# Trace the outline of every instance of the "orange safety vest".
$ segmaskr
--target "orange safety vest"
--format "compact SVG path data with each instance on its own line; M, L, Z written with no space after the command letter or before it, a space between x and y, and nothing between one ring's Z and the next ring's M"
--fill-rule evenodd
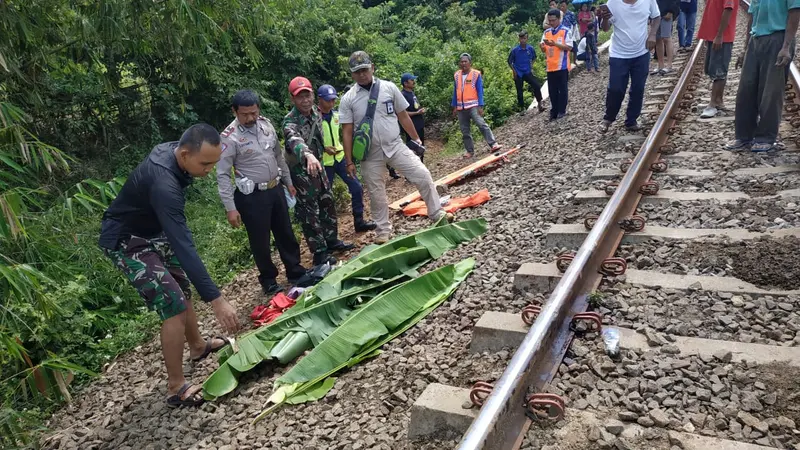
M569 56L569 51L563 50L554 46L545 46L546 64L546 72L552 72L570 69ZM545 30L544 37L560 44L566 45L568 41L570 29L560 24L558 28Z
M463 78L461 69L454 73L456 96L457 101L456 106L457 110L463 110L473 108L479 106L479 97L476 87L478 78L481 74L481 72L472 68L466 78L466 82L462 82Z

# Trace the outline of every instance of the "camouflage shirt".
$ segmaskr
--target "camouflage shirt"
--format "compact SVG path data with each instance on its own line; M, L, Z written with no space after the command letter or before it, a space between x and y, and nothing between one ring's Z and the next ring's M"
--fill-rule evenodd
M309 153L315 156L317 160L321 161L324 148L322 130L322 117L316 106L313 106L310 117L303 116L295 106L284 118L282 125L285 142L286 158L292 172L297 173L305 172L305 155Z

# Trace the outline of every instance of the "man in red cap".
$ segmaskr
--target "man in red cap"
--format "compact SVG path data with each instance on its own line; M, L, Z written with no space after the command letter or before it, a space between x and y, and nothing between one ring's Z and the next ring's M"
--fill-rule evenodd
M303 77L296 77L289 83L289 92L294 106L284 118L282 126L285 140L285 154L293 184L297 192L296 217L300 223L309 248L314 255L313 260L314 265L329 263L333 264L337 261L329 254L333 252L351 250L354 246L339 240L336 210L331 188L320 161L324 152L324 139L322 133L322 116L314 104L313 87L309 80Z

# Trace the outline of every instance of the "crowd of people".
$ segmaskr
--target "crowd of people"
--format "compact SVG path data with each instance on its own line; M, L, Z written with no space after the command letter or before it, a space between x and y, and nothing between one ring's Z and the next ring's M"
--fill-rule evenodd
M315 89L309 79L298 76L287 85L292 107L279 126L285 139L282 145L275 126L261 114L259 95L247 89L234 93L231 103L232 121L221 133L207 124L196 124L185 131L179 141L159 144L131 174L103 216L99 246L162 320L161 342L167 373L167 404L172 407L197 405L202 402L201 386L185 381L182 365L184 345L188 343L192 361L199 361L230 343L225 337L202 338L190 297L193 284L202 300L210 304L220 325L230 333L240 328L236 310L221 294L198 255L184 213L184 190L197 177L206 177L216 166L219 195L231 227L245 226L264 294L272 294L284 289L277 281L279 271L271 259L271 234L290 285L314 283L303 264L289 215L292 205L316 267L337 262L333 254L351 250L355 246L340 239L332 188L336 175L349 187L354 232L375 231L375 244L388 243L392 233L385 179L387 167L400 173L418 189L432 221L452 220L452 214L445 213L429 170L424 166L424 109L415 94L417 76L406 72L401 78L402 91L395 83L374 76L375 67L368 53L357 51L350 56L348 67L354 84L340 98L335 88L327 83ZM647 76L672 72L672 21L677 15L680 51L691 50L697 0L611 0L596 8L583 3L575 15L564 1L551 1L539 47L545 55L551 121L567 115L569 72L575 59L586 61L587 71L598 71L597 31L614 28L608 64L609 77L601 132L606 132L616 119L630 83L624 127L637 132ZM800 8L800 0L751 0L744 54L735 63L742 68L735 109L735 138L725 147L730 150L768 151L774 148L780 123L788 65L793 58ZM707 0L697 37L706 42L705 71L712 83L711 99L700 115L709 119L725 108L723 95L732 53L738 9L738 0ZM472 55L462 53L454 77L451 107L462 131L466 159L476 154L470 126L475 122L491 151L502 149L484 118L483 74L472 67ZM522 31L508 57L520 106L524 112L523 87L526 82L537 100L540 113L546 110L540 84L532 72L537 53L528 43L528 32ZM356 172L358 165L369 194L372 222L364 217L363 189ZM657 47L658 69L650 71L651 51Z

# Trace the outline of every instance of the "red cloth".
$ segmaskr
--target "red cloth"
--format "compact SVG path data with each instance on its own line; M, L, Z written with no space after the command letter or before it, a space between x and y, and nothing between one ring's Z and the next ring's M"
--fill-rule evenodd
M252 312L250 316L254 323L254 327L257 328L269 323L273 321L281 315L286 310L295 305L295 301L282 293L278 293L270 300L269 305L257 305Z
M446 205L442 208L448 213L452 213L458 210L479 205L491 200L488 190L484 189L468 197L464 197L454 198ZM413 216L417 215L424 216L428 214L427 208L424 201L419 200L409 204L403 208L403 214L407 216Z
M723 11L728 8L733 9L728 25L723 34L723 43L733 43L735 40L736 31L735 27L739 5L739 0L708 0L705 7L704 12L698 34L698 38L712 42L716 36L719 28Z

